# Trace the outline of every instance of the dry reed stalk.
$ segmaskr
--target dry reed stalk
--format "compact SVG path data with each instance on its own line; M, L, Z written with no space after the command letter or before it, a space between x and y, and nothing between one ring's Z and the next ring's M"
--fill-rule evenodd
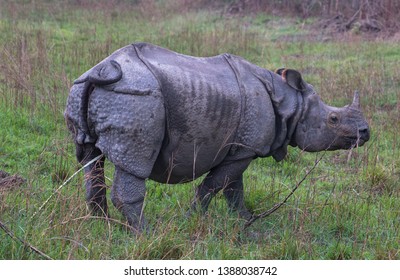
M43 208L50 200L54 195L56 193L60 190L66 185L81 171L86 167L93 163L94 162L100 159L103 155L100 155L96 157L83 166L72 175L63 183L53 192L39 208L31 217L32 220L36 215L39 211L40 212Z

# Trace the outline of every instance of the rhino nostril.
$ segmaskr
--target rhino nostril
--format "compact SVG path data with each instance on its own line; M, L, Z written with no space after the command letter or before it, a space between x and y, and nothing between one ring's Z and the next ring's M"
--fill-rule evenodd
M364 129L359 129L359 137L367 141L368 139L369 141L370 133L368 128L362 128Z

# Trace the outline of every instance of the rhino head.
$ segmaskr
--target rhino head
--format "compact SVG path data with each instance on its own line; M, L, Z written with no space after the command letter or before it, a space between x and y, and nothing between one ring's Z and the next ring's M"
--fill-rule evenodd
M278 72L286 82L289 85L297 90L302 92L304 102L302 114L297 125L291 141L290 145L297 146L301 149L310 152L314 152L327 150L350 149L354 147L361 146L369 140L370 134L369 126L363 115L361 110L359 93L355 91L353 101L350 105L339 108L326 105L316 93L312 85L305 83L299 72L289 69L285 69Z

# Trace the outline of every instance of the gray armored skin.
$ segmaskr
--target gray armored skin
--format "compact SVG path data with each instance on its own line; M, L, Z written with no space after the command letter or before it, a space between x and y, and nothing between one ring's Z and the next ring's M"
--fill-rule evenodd
M158 182L174 184L193 180L206 173L204 180L197 188L192 207L206 211L211 199L218 191L222 190L231 209L238 211L241 217L248 219L252 216L244 205L242 175L252 160L258 157L273 156L278 162L286 156L288 144L310 152L327 150L348 149L362 145L369 140L369 127L361 112L358 93L354 94L353 104L340 108L331 107L324 104L311 85L304 82L299 72L289 69L280 69L275 73L252 64L240 57L228 54L205 58L182 55L157 46L145 43L136 43L119 49L80 77L71 88L65 113L67 124L74 137L77 158L82 165L102 154L101 159L85 168L87 202L95 212L107 215L106 191L103 170L105 157L115 165L115 174L111 194L111 201L123 214L134 229L140 231L145 225L142 209L145 193L145 180L149 178Z

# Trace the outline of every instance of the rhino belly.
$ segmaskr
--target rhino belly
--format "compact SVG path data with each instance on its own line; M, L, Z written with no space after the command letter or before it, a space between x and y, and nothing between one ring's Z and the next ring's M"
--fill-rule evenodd
M198 138L190 140L178 137L173 137L166 141L170 142L164 145L161 150L149 178L159 182L173 184L191 181L206 173L223 161L229 151L230 146L227 142L233 142L229 138L226 142L220 141L211 142L204 138Z

